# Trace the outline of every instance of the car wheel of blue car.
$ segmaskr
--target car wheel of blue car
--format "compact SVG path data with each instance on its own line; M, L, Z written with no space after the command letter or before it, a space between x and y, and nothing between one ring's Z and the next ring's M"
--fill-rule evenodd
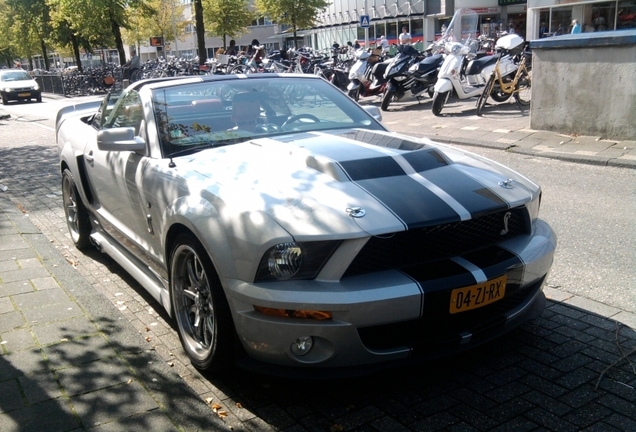
M62 178L62 191L65 217L72 241L78 249L83 249L90 246L90 235L91 229L90 222L87 210L80 198L72 173L67 169L65 169Z
M221 285L212 263L201 243L190 233L178 235L172 250L170 264L170 291L174 314L178 325L179 336L186 353L195 367L202 370L219 370L228 366L232 358L233 337L234 331L230 310Z

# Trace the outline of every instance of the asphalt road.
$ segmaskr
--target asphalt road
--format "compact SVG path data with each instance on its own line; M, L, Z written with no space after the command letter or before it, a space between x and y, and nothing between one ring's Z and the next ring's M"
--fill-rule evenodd
M230 413L224 421L230 430L261 431L277 430L296 431L512 430L598 430L609 431L636 430L636 379L630 362L609 370L598 391L594 388L600 373L620 356L617 345L632 345L636 339L635 326L621 328L600 314L603 305L636 313L636 271L634 264L636 233L633 216L635 208L636 170L593 166L477 148L463 147L516 169L543 186L542 216L554 227L559 237L558 253L546 289L554 300L576 297L579 303L564 305L552 300L542 318L521 328L502 340L450 361L400 369L365 380L313 382L291 382L234 371L221 376L204 377L192 368L182 354L173 323L124 271L100 253L79 254L71 245L63 215L53 124L56 111L71 100L47 101L42 104L23 104L0 108L0 113L10 112L13 119L0 122L0 180L13 200L87 281L107 299L113 303L138 331L148 336L148 342L202 398L217 401ZM416 116L410 116L409 123L416 122Z

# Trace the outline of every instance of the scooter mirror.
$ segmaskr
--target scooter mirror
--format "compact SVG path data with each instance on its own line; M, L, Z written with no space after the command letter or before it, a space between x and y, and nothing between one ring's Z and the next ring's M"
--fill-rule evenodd
M352 46L353 46L352 42L350 40L349 42L348 40L347 45L351 47Z

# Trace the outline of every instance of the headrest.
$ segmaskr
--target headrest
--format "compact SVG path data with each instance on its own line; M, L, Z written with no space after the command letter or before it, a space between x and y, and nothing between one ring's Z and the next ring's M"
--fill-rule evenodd
M236 123L257 120L260 116L260 104L258 94L254 92L242 92L235 95L233 99L232 117L232 121Z

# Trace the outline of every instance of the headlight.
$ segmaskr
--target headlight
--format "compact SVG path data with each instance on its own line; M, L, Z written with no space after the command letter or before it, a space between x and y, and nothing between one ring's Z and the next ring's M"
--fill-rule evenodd
M276 280L305 279L311 279L315 277L329 258L339 245L340 241L321 241L317 242L306 242L302 243L294 242L289 242L277 244L266 251L261 260L256 275L255 281L260 282Z
M39 85L37 84L36 83L33 87L34 90L39 90Z
M269 271L276 279L285 280L292 278L301 269L303 258L302 250L299 245L293 242L279 244L270 250L269 256L267 262Z

